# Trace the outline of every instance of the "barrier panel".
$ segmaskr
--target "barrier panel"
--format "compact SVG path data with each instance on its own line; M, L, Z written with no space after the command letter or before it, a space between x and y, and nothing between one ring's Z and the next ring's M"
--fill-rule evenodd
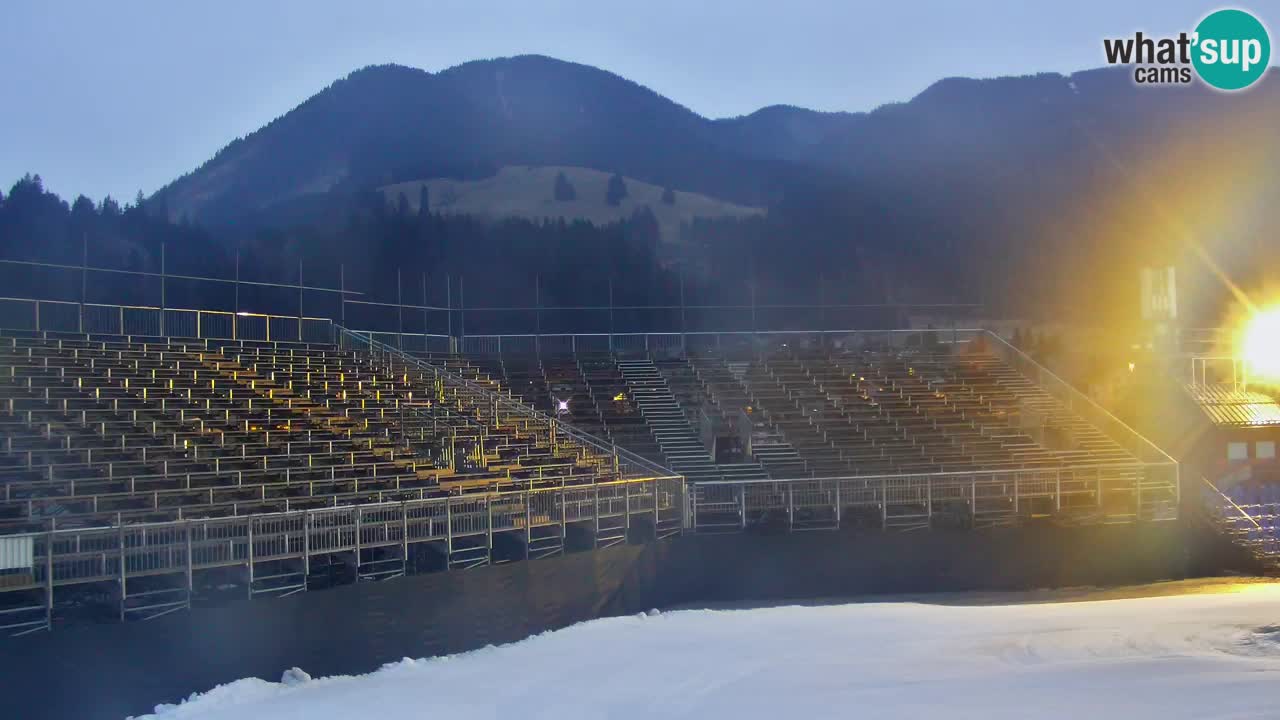
M456 539L492 537L497 532L528 532L531 527L594 522L599 529L601 518L649 516L659 537L666 537L683 516L684 485L680 477L619 480L607 483L538 490L523 490L345 507L85 529L70 529L6 536L6 542L30 545L29 569L22 582L9 582L2 591L47 590L49 614L56 588L95 582L116 582L127 589L120 602L137 596L127 594L132 580L146 576L185 575L186 579L170 584L171 591L192 592L192 572L231 566L248 567L251 584L258 563L293 559L310 565L311 558L321 555L444 540L450 547ZM27 624L17 627L0 616L0 631L26 630ZM36 629L48 627L49 615ZM480 547L487 553L492 543L486 542Z
M689 525L694 531L716 532L741 528L779 512L794 526L798 514L828 518L838 524L844 510L862 508L878 512L885 527L887 519L907 511L926 527L943 515L955 521L958 506L971 524L1011 524L1036 516L1057 514L1057 520L1068 523L1102 521L1119 522L1174 520L1177 516L1177 465L1134 462L1059 469L1037 469L897 475L701 482L690 488Z
M77 333L95 335L207 339L331 343L335 341L332 321L327 318L303 317L254 313L119 305L16 298L0 298L0 328L19 331L51 333Z

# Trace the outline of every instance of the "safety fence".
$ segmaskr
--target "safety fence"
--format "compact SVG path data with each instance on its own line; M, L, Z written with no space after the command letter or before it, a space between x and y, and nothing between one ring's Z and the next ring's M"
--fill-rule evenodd
M296 561L309 569L314 557L339 553L355 553L357 567L363 551L381 548L401 549L394 561L407 564L410 544L437 543L445 558L465 546L486 555L493 550L495 535L510 534L532 549L542 528L563 539L569 525L581 524L598 533L600 528L628 528L639 519L659 537L679 531L683 521L685 485L680 477L632 479L587 485L530 489L300 511L82 529L70 529L0 537L0 591L44 590L44 604L0 609L0 633L13 634L48 628L57 588L89 583L118 582L123 617L127 599L140 597L129 590L131 582L147 577L178 576L169 588L187 598L194 589L193 572L239 567L248 572L248 594L255 594L254 580L266 579L259 569L284 561ZM154 612L158 606L150 603L144 607Z
M782 347L805 348L821 347L903 349L937 343L954 344L968 340L985 331L961 328L942 329L830 330L696 331L684 332L475 335L461 338L460 352L476 355L604 353L608 352L670 354L689 352L761 352Z
M328 318L289 316L257 313L133 306L15 298L0 298L0 329L38 333L76 333L102 336L163 337L249 341L284 341L332 344L334 323Z
M718 481L691 484L688 526L696 531L738 531L754 525L776 523L788 529L831 529L855 522L885 529L926 529L938 522L971 526L1016 524L1037 516L1068 524L1115 523L1177 519L1177 466L1168 464L1121 463L1059 468L770 480Z

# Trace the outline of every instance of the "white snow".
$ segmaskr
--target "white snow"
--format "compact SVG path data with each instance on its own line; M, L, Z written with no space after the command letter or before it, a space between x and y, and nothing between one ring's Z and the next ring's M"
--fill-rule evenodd
M520 718L524 719L659 718L939 718L956 719L1097 718L1280 718L1280 584L1240 586L1239 592L1083 602L966 606L900 602L737 610L657 611L585 623L516 643L443 658L400 661L367 675L314 678L294 667L279 684L249 678L221 686L178 705L160 706L152 717L212 720L347 720L361 718Z

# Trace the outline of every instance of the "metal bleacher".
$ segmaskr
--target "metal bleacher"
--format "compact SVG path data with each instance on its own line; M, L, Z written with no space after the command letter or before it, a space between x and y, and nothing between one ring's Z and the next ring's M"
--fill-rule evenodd
M336 343L268 342L20 333L0 336L0 477L0 628L21 632L48 627L54 614L54 596L72 598L108 583L120 618L153 616L189 606L203 572L212 586L240 585L250 596L305 591L319 567L345 564L358 579L373 580L404 574L421 559L418 546L431 545L445 567L470 567L497 561L504 534L515 539L517 558L564 552L572 527L582 525L596 548L621 542L640 524L659 538L680 530L683 479L651 462L542 415L463 362L428 363L339 329Z
M793 531L855 525L898 530L1014 524L1038 517L1069 524L1158 520L1177 516L1177 465L1142 438L990 334L974 330L946 345L904 344L910 334L847 335L851 344L753 341L746 347L663 345L661 351L580 346L544 352L410 352L334 325L331 342L225 340L17 332L0 336L0 628L19 633L48 627L61 607L105 602L120 619L152 617L186 607L212 588L253 596L289 594L344 578L370 582L437 567L465 568L684 532L732 531L774 525ZM708 428L742 437L745 456L719 463L706 442Z
M447 360L486 370L486 377L533 403L558 404L565 421L668 466L688 478L692 488L689 527L697 531L714 527L743 528L785 507L788 528L805 523L794 493L777 488L809 482L812 492L802 495L824 519L818 526L838 525L839 503L861 504L879 511L881 527L894 526L887 506L905 506L900 525L909 529L931 526L934 511L929 486L951 482L951 500L962 501L969 525L1010 524L1038 515L1070 522L1125 522L1176 516L1179 495L1176 462L1072 389L990 334L968 331L961 342L907 346L902 341L910 333L848 333L849 338L867 340L855 348L797 341L795 334L738 347L667 347L653 352L622 349L540 353L527 343L506 351L476 353ZM703 423L749 437L743 462L718 463L697 428ZM895 482L913 487L898 504L890 500L884 487ZM978 482L987 484L992 501L979 499ZM483 347L502 349L499 341Z
M806 474L815 477L854 474L911 473L1063 467L1067 465L1134 462L1135 457L992 354L959 354L947 352L884 353L880 352L784 354L749 362L741 377L746 401L757 415L796 451ZM713 359L703 359L704 368L717 362Z
M1280 569L1280 483L1270 482L1248 482L1236 485L1224 491L1204 480L1206 487L1203 492L1203 504L1216 526L1236 543L1252 554L1265 566L1274 569Z

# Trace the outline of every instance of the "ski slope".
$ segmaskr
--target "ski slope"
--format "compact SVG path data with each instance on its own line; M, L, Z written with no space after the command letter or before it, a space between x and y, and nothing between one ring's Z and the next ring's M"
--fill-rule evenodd
M1097 601L991 605L938 605L907 602L663 612L589 622L508 645L447 657L397 662L366 675L312 679L300 670L289 671L279 684L249 678L221 686L178 705L161 706L148 718L220 720L322 720L448 718L646 718L787 718L1058 718L1083 719L1280 718L1280 584L1255 584L1224 593Z

